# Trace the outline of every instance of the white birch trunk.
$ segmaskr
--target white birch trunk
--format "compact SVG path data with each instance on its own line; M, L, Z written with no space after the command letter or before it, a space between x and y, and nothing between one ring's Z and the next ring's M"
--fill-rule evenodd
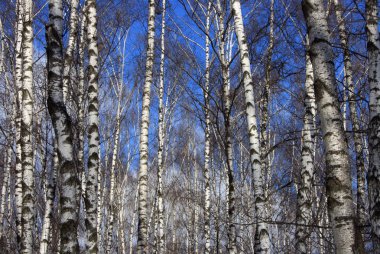
M378 134L380 129L380 59L380 38L378 30L378 17L379 13L377 0L366 0L366 25L367 39L368 61L369 68L368 73L368 78L370 90L369 115L369 166L367 178L368 184L368 188L369 206L372 230L375 237L376 238L374 242L376 250L380 249L380 169L380 139Z
M47 54L48 86L48 107L49 113L52 119L55 134L57 141L57 150L59 161L58 173L61 185L60 198L60 253L79 253L79 247L77 239L78 208L78 204L75 199L77 190L78 178L73 155L72 128L70 119L63 101L62 81L63 65L63 56L62 39L63 33L62 20L63 16L62 9L62 0L49 0L49 22L46 28Z
M163 179L164 163L163 156L165 135L164 124L164 101L163 103L164 90L165 84L164 86L165 54L165 32L166 4L166 0L162 0L162 5L161 44L160 68L159 87L158 95L159 97L159 107L158 140L159 145L158 150L158 164L157 177L158 181L157 185L157 213L156 250L158 254L164 253L164 218L163 211L164 213L163 192Z
M138 184L138 234L137 253L140 254L147 253L148 241L148 236L147 225L148 221L147 210L147 200L148 162L148 132L149 126L150 104L150 96L153 72L154 48L155 24L155 0L149 0L148 36L147 53L146 65L145 80L143 94L142 113L140 131L140 145L139 149L140 159L139 163Z
M13 141L11 141L7 150L6 156L6 160L4 170L3 177L3 181L1 193L0 217L0 239L3 235L3 219L5 214L5 210L7 202L7 193L10 193L10 173L12 162L12 152L13 154L12 145ZM8 194L8 199L10 199L10 197Z
M211 125L209 108L210 106L210 101L209 97L210 89L210 55L209 51L210 43L209 37L210 25L211 7L212 1L208 1L206 24L205 49L205 88L204 92L205 108L205 136L204 167L204 189L205 193L204 212L204 221L205 225L204 229L205 241L205 254L209 254L211 251L211 244L210 219L211 213L210 215L211 205L210 198L211 194L210 181L210 145L211 141L210 134L210 127Z
M255 236L255 253L270 253L270 243L268 227L267 223L264 221L266 217L265 212L265 204L266 202L263 187L263 181L261 164L260 159L260 147L256 113L253 90L253 84L250 66L250 61L248 47L245 34L241 9L241 5L239 0L231 0L232 10L234 18L235 29L240 51L241 67L243 75L243 79L245 95L246 110L248 126L250 150L250 159L252 167L254 186L254 194L256 218L257 226Z
M274 44L274 0L271 0L270 6L269 29L269 44L267 49L267 53L265 67L265 82L264 89L262 97L262 114L260 124L260 160L261 160L263 176L266 175L265 184L265 194L267 199L270 183L269 155L268 153L269 147L268 129L269 127L269 117L268 112L270 92L271 80L272 59Z
M129 254L132 254L133 252L133 233L135 228L135 224L137 212L138 206L138 193L136 190L136 193L134 205L134 209L132 217L131 225L129 235Z
M15 123L16 127L16 172L15 191L16 209L16 213L17 243L21 243L22 225L21 227L22 201L22 167L21 138L22 98L22 64L23 60L22 53L22 38L23 24L24 6L23 0L17 0L16 4L17 14L16 35L15 42L16 40L15 51L15 80L17 91L17 114Z
M224 16L220 1L217 2L219 15L218 19L219 25L218 31L219 43L219 55L222 67L223 95L224 109L223 109L225 133L224 148L225 156L227 161L226 170L226 187L227 191L226 195L227 209L227 222L228 247L229 253L237 253L236 244L236 229L235 225L233 221L235 210L235 194L233 168L233 155L231 133L231 114L230 87L229 60L225 49L226 43L225 38L227 38L225 30L224 21Z
M308 53L306 53L306 72L305 89L306 93L305 98L305 112L303 120L302 138L301 157L302 155L301 181L298 189L297 200L297 204L298 208L296 216L297 223L296 234L296 249L297 253L308 253L307 242L310 236L310 228L302 225L309 225L312 221L312 199L314 168L314 154L315 118L316 110L314 88L313 67ZM305 46L309 48L309 45Z
M352 66L347 32L345 22L343 15L343 6L339 0L334 0L336 17L338 22L339 33L341 44L343 49L345 81L346 86L348 89L348 95L350 115L352 127L356 157L357 186L357 231L356 235L360 250L364 253L364 247L362 238L363 234L363 226L365 222L365 173L363 151L362 137L361 137L359 121L357 114L355 87L352 72Z
M22 226L21 253L33 253L34 217L34 177L33 158L32 135L33 101L33 30L32 24L33 8L32 9L33 3L31 0L25 0L24 5L24 15L22 41L23 60L22 93L22 103L21 138L22 166L22 218L21 222Z
M57 143L58 142L54 141L53 169L49 177L48 175L46 190L46 201L44 215L43 225L41 237L40 248L40 254L46 254L48 249L52 225L51 227L52 220L54 204L56 180L56 176L59 164L58 156L57 151Z
M77 9L79 1L77 0L72 0L70 1L70 5L71 13L70 11L69 31L70 31L67 48L64 58L64 62L63 85L63 90L64 102L67 104L69 92L68 93L70 87L71 79L71 70L75 47L75 42L77 35L77 24L78 20Z
M116 128L114 145L110 172L110 186L109 203L108 224L107 229L108 235L106 253L111 253L111 250L113 235L114 213L116 212L116 202L114 201L115 185L115 177L116 163L118 158L120 129L121 107L121 91L118 92L120 92L118 100L116 120Z
M97 192L98 180L99 158L99 130L98 126L99 122L98 113L99 109L98 100L98 59L97 24L97 19L96 0L88 0L87 3L86 10L87 27L88 53L89 57L88 72L89 78L88 91L88 144L89 148L88 153L88 176L86 182L86 193L85 197L86 217L86 228L88 249L88 253L98 253L97 224Z
M356 253L354 218L351 188L351 179L348 154L348 146L343 126L343 122L337 95L337 88L335 78L335 71L332 47L329 38L329 34L327 21L322 0L307 0L303 2L303 11L307 23L310 42L310 56L313 66L315 95L319 114L321 119L321 125L325 149L327 177L327 183L328 210L332 225L335 245L337 253Z

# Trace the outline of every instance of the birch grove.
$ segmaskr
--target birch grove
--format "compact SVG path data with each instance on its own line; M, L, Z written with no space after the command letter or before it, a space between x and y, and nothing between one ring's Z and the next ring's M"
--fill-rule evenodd
M379 108L379 1L267 0L260 1L216 0L107 1L103 0L17 0L0 2L0 253L286 253L378 253L380 249L379 178L380 159L378 150Z

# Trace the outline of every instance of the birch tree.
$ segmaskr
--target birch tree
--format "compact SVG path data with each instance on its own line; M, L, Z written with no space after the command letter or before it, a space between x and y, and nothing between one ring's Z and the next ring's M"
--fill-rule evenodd
M148 34L147 51L146 62L145 79L143 91L142 113L141 119L139 153L140 157L139 161L138 186L138 232L137 253L141 254L143 253L147 253L147 243L148 234L147 227L148 219L147 202L148 160L148 134L149 126L150 104L150 94L153 75L154 46L155 26L155 0L149 0Z
M309 228L302 225L309 225L312 221L312 199L314 168L315 128L316 128L315 123L316 107L315 102L314 85L313 68L308 51L306 54L306 61L305 100L305 113L303 118L302 143L301 154L302 158L301 181L299 185L297 196L297 204L298 208L297 217L296 240L297 240L296 249L299 253L308 253L308 241L310 234ZM309 47L308 43L306 46Z
M52 121L57 142L57 151L59 163L58 170L61 184L60 201L60 249L60 253L79 253L79 248L77 238L78 204L75 199L78 183L78 177L73 154L73 144L72 125L63 100L63 50L62 41L63 33L62 20L63 16L62 9L62 0L49 0L49 22L46 27L47 55L48 85L48 108Z
M357 236L361 238L363 235L363 226L365 222L365 173L363 151L362 138L360 130L359 120L357 114L356 98L355 85L353 79L351 58L346 23L343 16L343 4L338 0L334 0L335 12L338 24L340 41L343 49L344 65L344 74L345 83L348 89L348 95L350 115L352 126L353 135L356 160L357 184L357 213L358 223L357 227L358 231ZM364 246L359 246L362 250L364 253ZM363 242L359 238L358 241Z
M22 109L21 132L22 172L22 217L21 222L22 226L21 249L21 253L33 253L33 247L34 217L34 197L33 193L34 183L33 153L32 142L32 127L33 105L33 29L32 25L33 15L33 2L30 0L25 0L23 9L24 8L22 40L23 71L22 80Z
M22 227L21 223L22 207L22 166L21 137L22 99L22 74L23 70L22 39L23 24L24 8L24 0L18 0L16 3L17 21L16 25L15 42L15 80L17 91L17 113L15 121L16 129L16 173L15 190L16 212L17 243L21 242Z
M89 61L88 68L88 143L89 149L88 154L88 162L87 166L88 170L88 174L86 182L86 194L85 198L86 212L86 229L88 244L88 253L98 253L97 238L97 192L99 161L99 131L98 126L99 122L98 113L98 74L98 59L97 24L97 19L96 0L87 0L87 16L88 28L87 32Z
M224 139L224 148L225 156L227 161L226 166L226 186L227 192L226 192L228 231L227 229L228 241L228 249L230 253L237 253L236 244L236 229L233 220L235 209L235 192L233 169L233 155L231 135L231 111L230 88L230 73L228 52L226 52L226 46L228 38L224 23L225 22L224 15L220 1L217 1L218 23L218 50L221 67L223 87L223 100L224 106L223 110L225 134Z
M310 42L310 56L313 67L314 79L314 88L316 92L316 102L321 120L321 125L325 149L327 177L327 181L326 185L328 202L328 210L333 229L334 241L337 253L356 253L355 234L353 207L351 188L351 180L348 153L348 146L343 126L343 122L337 98L334 61L332 48L329 39L329 31L323 3L321 0L305 0L302 6L307 25Z
M378 29L378 0L366 0L366 24L367 40L368 62L369 67L368 74L369 87L370 91L369 100L369 131L368 135L369 147L369 166L367 178L368 184L368 190L369 206L371 221L372 231L375 238L375 249L379 249L380 243L380 176L379 172L380 168L380 141L378 133L380 128L380 89L379 85L380 79L380 53L380 39Z
M157 177L158 181L157 186L157 218L156 247L157 253L164 253L164 218L163 211L164 213L163 192L163 179L164 163L163 156L165 135L164 118L164 94L165 82L164 78L165 74L165 32L166 4L166 0L162 0L162 8L161 39L161 48L160 65L159 88L158 94L159 98L159 102L158 143L158 164Z
M263 179L260 158L260 147L258 130L257 125L257 120L253 90L253 84L248 47L245 35L240 0L231 0L232 14L234 19L235 31L240 51L240 60L243 77L246 111L248 127L250 154L250 160L253 174L254 188L255 212L257 227L256 225L255 242L255 253L270 253L270 244L268 226L265 220L265 206L266 200L263 188Z
M46 204L45 208L43 224L39 251L40 254L44 254L48 253L49 239L51 239L50 234L51 234L54 204L55 193L56 179L56 175L59 164L57 150L57 146L55 141L54 143L53 166L52 171L48 177L47 175L46 197Z
M67 49L66 50L64 58L64 64L63 85L63 92L64 100L65 104L67 102L68 92L70 87L71 79L71 72L73 57L74 56L75 42L77 34L77 30L78 16L77 14L78 0L71 0L70 2L70 6L71 10L70 15L69 30L70 30Z
M204 168L204 189L205 193L204 210L204 217L205 225L204 229L205 239L205 253L208 254L211 252L211 240L210 219L211 215L210 212L211 208L210 199L210 194L211 190L210 185L210 142L211 144L210 135L210 128L211 124L210 117L210 100L209 96L210 90L210 54L209 50L210 46L210 41L209 36L210 26L211 6L212 2L208 1L206 17L206 25L205 48L205 86L204 93L205 109L204 107L205 115L205 133Z

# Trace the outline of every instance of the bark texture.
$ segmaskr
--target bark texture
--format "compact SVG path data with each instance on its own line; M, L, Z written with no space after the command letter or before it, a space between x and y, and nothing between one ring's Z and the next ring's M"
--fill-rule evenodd
M205 108L205 136L204 167L204 189L205 193L204 212L204 221L205 225L204 229L205 241L205 254L209 254L211 251L211 242L210 235L211 237L210 222L210 216L211 204L210 200L211 196L210 179L210 143L211 145L210 129L211 125L209 107L210 109L210 100L209 96L210 90L210 42L209 37L210 25L211 5L212 1L208 1L207 14L206 20L205 53L205 88L204 92Z
M33 29L32 25L33 15L33 4L32 0L24 0L24 7L22 41L23 70L22 75L22 104L21 137L22 175L22 215L21 222L22 226L21 249L21 253L33 253L33 239L35 211L34 204L34 178L33 155L32 136L33 102Z
M48 85L48 108L53 124L55 135L57 142L57 150L59 162L58 172L60 179L61 188L59 201L60 205L60 253L79 253L79 248L77 237L78 209L78 203L75 198L78 184L78 175L73 155L72 126L71 119L67 113L65 105L63 101L63 51L62 38L63 34L62 27L62 20L63 16L61 0L49 0L49 22L46 27L47 55Z
M366 18L367 46L369 67L368 74L368 79L370 88L369 117L369 166L367 178L368 184L368 192L370 216L373 235L377 238L374 243L376 249L380 249L380 137L379 133L380 129L380 60L380 38L378 30L378 0L366 0Z
M297 201L298 210L296 215L297 224L302 225L309 225L312 221L312 202L313 193L314 161L314 154L315 146L314 142L315 138L315 119L316 109L314 87L313 67L308 53L306 53L306 72L305 89L306 93L305 98L305 112L303 120L302 139L302 143L301 154L302 158L301 181L298 188ZM308 253L307 245L310 234L309 227L297 226L296 231L296 249L298 253Z
M150 96L153 72L154 48L155 24L155 0L149 0L148 36L147 51L146 61L145 80L143 92L142 112L140 132L140 138L139 151L140 157L138 179L138 229L137 252L140 254L147 253L148 237L148 220L147 201L148 161L148 132L149 126L150 104Z
M158 180L157 187L157 221L156 244L156 249L158 254L164 253L164 219L163 214L164 210L163 195L163 182L164 162L163 158L164 146L165 135L164 112L164 88L165 84L164 80L165 72L165 32L166 4L166 0L162 0L162 7L161 40L160 72L159 83L159 89L158 93L159 99L159 106L158 139L159 146L158 149L158 167L157 176Z
M240 59L243 78L247 119L248 127L250 155L250 160L252 168L254 185L255 214L257 225L255 235L255 253L270 253L270 243L268 227L267 223L264 221L266 217L265 212L265 206L266 200L263 187L263 182L262 169L260 159L260 147L258 130L257 125L257 120L253 90L253 84L250 66L250 61L248 47L244 27L241 8L240 0L231 0L232 12L234 19L235 29L240 51Z
M85 197L86 217L86 229L87 235L88 253L98 253L97 238L97 190L98 180L99 158L99 137L98 96L98 53L97 30L97 19L96 0L87 0L87 25L88 53L89 57L88 72L88 147L88 162L87 166L88 170L88 174L86 182L86 193Z
M345 85L348 90L348 95L350 116L352 127L356 160L357 184L357 234L357 241L362 254L364 251L364 247L362 239L364 232L363 232L365 220L365 172L363 148L362 138L357 111L356 100L355 85L353 80L352 65L350 52L348 38L347 30L344 18L343 6L340 0L334 0L335 12L338 23L340 41L343 49L344 65L344 73Z
M334 57L331 44L329 40L329 31L323 3L323 0L304 0L302 6L307 25L310 42L310 49L309 53L313 67L316 102L321 120L321 125L325 149L326 163L326 178L327 184L326 188L328 201L328 212L332 223L334 240L337 253L356 253L354 218L353 206L351 188L351 179L348 152L348 146L344 130L342 116L338 100L335 76Z

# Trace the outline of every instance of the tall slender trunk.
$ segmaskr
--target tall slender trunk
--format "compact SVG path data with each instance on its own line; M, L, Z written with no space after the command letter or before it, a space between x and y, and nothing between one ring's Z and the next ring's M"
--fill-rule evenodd
M21 227L22 203L22 167L21 138L22 98L22 73L23 69L22 42L23 21L24 9L24 5L23 0L17 0L16 4L17 12L16 36L15 41L16 41L15 50L15 82L17 93L16 97L17 103L17 114L15 122L16 128L16 173L15 190L16 212L16 227L17 243L21 243L22 225ZM19 250L20 246L17 246Z
M353 133L355 151L356 155L357 188L357 231L358 243L362 254L364 252L364 248L362 239L363 235L363 226L365 222L365 174L363 150L362 137L360 130L359 120L357 114L355 87L352 72L352 66L348 39L348 35L346 29L345 21L343 17L343 7L340 0L334 0L336 17L338 22L339 33L341 44L343 49L345 82L348 92L349 107Z
M132 218L131 225L129 233L129 254L132 254L133 252L133 234L135 227L136 229L135 224L136 217L138 206L138 192L136 191L135 199L134 204L134 208Z
M22 39L23 62L22 89L22 105L21 136L22 170L22 218L21 222L22 226L21 251L23 253L32 253L33 251L34 217L34 177L33 158L32 135L33 101L33 33L32 20L33 14L32 10L33 2L30 0L25 0L24 5L24 19Z
M307 23L310 42L310 57L312 62L314 75L314 86L318 110L321 120L321 125L325 149L327 177L326 183L328 202L328 210L332 225L335 245L337 253L356 253L357 247L355 243L355 229L353 220L354 216L351 188L351 179L348 152L348 146L343 126L343 122L337 95L337 88L335 78L335 71L332 47L329 38L329 34L327 20L325 16L324 4L322 0L305 0L303 3L303 11Z
M260 147L256 113L253 90L253 84L250 66L250 60L247 42L245 34L241 9L241 5L239 0L231 0L232 12L234 17L235 29L240 51L241 67L243 75L243 80L245 95L245 99L249 138L250 152L250 158L253 174L255 207L257 224L255 236L255 253L270 253L270 243L268 227L267 223L264 221L265 215L265 202L266 204L265 195L263 189L263 181L261 164L260 159Z
M158 180L157 193L157 233L156 231L157 238L156 242L157 244L156 249L159 254L164 253L164 219L163 214L164 210L163 195L163 176L164 166L163 153L165 136L164 121L164 104L163 99L164 93L165 57L165 32L166 4L166 0L162 0L162 10L161 45L160 68L159 86L159 90L158 94L159 98L159 106L158 141L159 145L158 150L158 165L157 176Z
M59 161L58 173L61 185L60 198L60 253L79 253L79 247L77 239L78 207L78 203L75 198L78 184L78 176L73 155L72 126L70 117L67 113L65 105L63 101L62 81L63 67L63 50L62 39L63 33L62 20L63 16L62 9L62 0L49 0L49 22L46 27L47 55L48 85L48 107L49 113L52 119L55 135L57 142L57 149Z
M114 215L116 211L116 204L114 195L115 191L115 173L117 160L118 158L120 129L121 107L121 91L120 91L117 108L116 124L115 128L116 128L114 145L110 172L110 186L109 203L108 224L107 229L108 235L106 253L111 253L113 230L114 219Z
M236 229L235 225L233 221L235 210L235 190L234 186L233 163L233 156L231 132L231 111L230 88L229 58L228 57L225 48L226 44L227 32L225 31L224 18L224 14L221 5L220 1L217 2L219 15L218 19L219 29L218 27L219 47L219 55L221 63L222 69L223 93L223 99L224 107L223 111L224 119L225 136L224 141L224 148L225 156L227 161L226 174L226 183L227 195L226 199L227 205L227 218L228 228L227 232L228 238L228 249L230 253L237 253L236 244Z
M147 252L148 237L147 232L147 198L148 164L148 132L149 126L150 104L150 94L153 75L154 46L155 26L155 0L149 0L148 36L145 80L143 93L142 112L140 132L140 145L139 149L140 159L139 163L138 186L138 232L137 253L141 254Z
M86 217L86 228L88 244L88 253L98 253L97 238L97 194L98 177L99 161L99 130L98 126L99 122L98 113L98 63L97 27L97 19L96 0L87 0L87 16L88 28L87 32L89 60L88 69L89 80L88 89L88 144L89 148L88 155L88 176L86 182L86 193L85 197Z
M46 254L48 249L49 241L50 234L52 226L51 227L52 221L54 204L55 192L56 180L56 176L59 164L57 150L57 143L58 142L54 141L54 145L53 166L50 175L51 176L47 176L46 197L46 203L45 207L43 225L41 237L40 248L40 254Z
M306 72L305 89L306 93L304 102L305 106L305 112L303 120L302 139L301 155L302 159L301 177L301 181L299 185L297 197L297 204L298 208L296 216L296 220L298 225L296 229L296 251L299 253L308 253L307 248L307 241L310 235L309 227L301 225L309 225L312 221L312 200L314 168L314 154L315 118L316 110L314 88L313 68L308 51L306 54ZM305 46L309 48L309 45Z
M263 176L266 175L265 184L265 194L267 200L267 194L269 190L270 182L269 156L268 152L269 148L268 127L269 129L269 117L268 112L271 83L271 78L272 60L274 44L274 0L271 0L270 6L270 10L269 27L270 28L269 35L269 44L267 50L266 60L265 67L265 80L264 89L262 97L262 112L260 126L260 160L261 160ZM268 204L265 205L268 207Z
M63 86L63 98L65 103L71 99L68 99L70 87L71 78L71 70L75 47L75 42L77 35L77 26L78 20L77 9L79 1L77 0L71 0L70 3L70 10L71 8L69 26L70 33L69 35L67 49L65 53L64 60Z
M10 174L12 162L12 156L13 152L12 147L13 140L12 136L9 143L6 154L6 158L3 176L3 182L1 191L1 195L0 216L0 238L2 237L4 229L3 226L3 220L5 213L7 201L7 193L10 193ZM9 195L8 194L8 199L10 199Z
M209 254L211 251L211 243L210 220L210 212L211 208L210 195L211 192L210 187L210 143L211 143L210 136L210 128L211 124L210 117L210 100L209 96L210 90L210 55L209 51L210 43L209 37L210 25L211 7L212 1L208 1L206 24L205 49L205 87L204 92L205 110L205 133L204 168L204 189L205 193L204 210L204 221L205 225L204 229L205 241L205 254Z
M378 17L379 13L378 6L378 0L366 0L366 21L367 43L368 59L369 63L368 78L370 90L369 115L369 166L367 178L368 184L369 210L370 210L371 224L374 237L376 238L374 242L376 250L380 249L380 138L378 134L380 127L380 57L380 38L378 30Z
M118 219L118 235L120 248L120 252L124 254L125 252L126 254L125 232L125 227L124 220L125 216L124 203L125 189L123 185L122 185L120 186L121 190L119 190L118 205L119 210Z

